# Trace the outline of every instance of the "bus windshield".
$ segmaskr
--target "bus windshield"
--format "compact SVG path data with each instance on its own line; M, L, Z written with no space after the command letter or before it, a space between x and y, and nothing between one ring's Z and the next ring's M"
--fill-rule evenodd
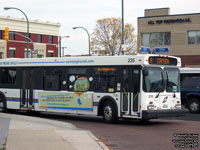
M164 71L160 68L146 68L144 69L148 70L148 74L144 75L144 77L143 88L144 92L164 92L162 91L166 90L166 92L178 92L180 91L179 80L179 70L177 69L169 68L165 68Z
M143 89L146 92L163 92L164 90L164 81L163 72L161 68L144 68L148 70L148 75L144 76Z
M178 69L166 68L164 69L166 76L166 91L169 92L178 92L180 91L179 78L179 74L180 74Z

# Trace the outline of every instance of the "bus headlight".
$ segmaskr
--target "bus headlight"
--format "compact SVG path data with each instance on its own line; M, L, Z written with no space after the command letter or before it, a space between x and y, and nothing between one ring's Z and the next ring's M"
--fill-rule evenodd
M147 110L154 110L154 105L148 105L147 108Z
M175 109L181 109L181 104L176 104L175 107Z

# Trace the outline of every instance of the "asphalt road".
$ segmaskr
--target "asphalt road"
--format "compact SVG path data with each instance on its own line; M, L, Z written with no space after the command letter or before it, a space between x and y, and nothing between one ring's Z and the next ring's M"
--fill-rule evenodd
M174 143L173 140L180 140L176 135L183 134L191 134L198 135L199 142L200 128L200 114L192 114L187 111L186 116L177 118L154 119L149 121L148 123L142 123L137 120L120 120L115 124L110 124L104 123L101 117L90 116L78 115L70 115L54 113L44 113L28 114L44 118L62 121L65 122L70 122L79 128L89 130L98 138L104 142L110 149L115 150L158 150L156 149L163 150L169 150L176 149L175 146L180 145L180 141L178 143ZM21 112L19 114L25 114L27 113ZM197 142L192 144L198 144ZM183 146L188 146L187 144ZM185 147L181 149L186 149ZM200 147L197 148L200 149Z

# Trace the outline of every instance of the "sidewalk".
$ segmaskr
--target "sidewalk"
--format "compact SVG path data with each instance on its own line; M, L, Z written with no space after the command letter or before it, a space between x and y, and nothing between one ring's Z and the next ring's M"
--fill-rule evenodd
M10 118L10 124L7 138L6 143L6 150L109 150L105 145L105 144L100 141L89 131L84 130L80 130L70 123L55 121L33 117L12 114L0 113L0 117L6 118Z

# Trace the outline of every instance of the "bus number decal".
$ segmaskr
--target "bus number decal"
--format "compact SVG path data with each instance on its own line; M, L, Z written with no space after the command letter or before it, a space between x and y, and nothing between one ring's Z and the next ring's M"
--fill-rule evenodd
M135 59L133 58L128 58L128 63L134 63L135 61Z

